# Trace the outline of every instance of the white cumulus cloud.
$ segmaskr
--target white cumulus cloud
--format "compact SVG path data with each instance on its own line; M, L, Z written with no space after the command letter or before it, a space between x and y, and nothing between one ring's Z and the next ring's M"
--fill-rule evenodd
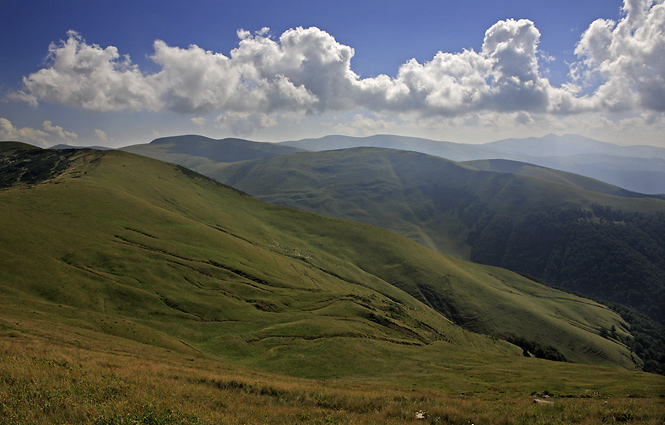
M57 45L52 43L49 47L49 66L23 78L24 89L14 96L22 98L34 105L40 100L66 105L76 106L95 111L108 111L129 108L139 108L156 109L157 100L153 85L149 84L138 68L125 56L120 56L116 47L111 46L104 48L97 45L88 45L76 32L70 31L67 40Z
M228 112L220 115L215 119L217 123L216 127L222 129L229 128L235 134L244 136L248 136L252 134L258 129L267 128L275 126L277 123L275 116L263 113L237 112Z
M486 30L481 51L467 50L456 53L439 52L429 61L421 63L413 59L400 66L395 76L381 75L364 79L351 68L354 49L336 41L333 36L318 28L293 28L274 39L266 28L254 33L238 30L239 45L227 55L205 50L195 45L181 48L156 39L151 58L160 68L152 74L144 73L116 48L89 44L77 33L69 31L67 40L50 46L48 66L24 78L22 88L10 96L35 105L41 101L77 106L89 110L104 111L136 109L203 115L212 112L218 113L217 125L243 133L275 125L276 120L283 116L337 112L365 111L371 113L395 113L423 119L461 116L497 112L519 117L518 121L528 123L532 113L563 115L589 112L644 111L665 112L665 0L625 0L621 21L597 20L584 33L575 50L578 60L571 68L572 80L558 87L552 86L540 62L548 57L537 50L541 33L530 20L501 20ZM203 122L197 116L192 122Z
M44 131L27 127L19 128L15 127L8 119L0 117L0 139L8 141L15 141L34 142L43 146L47 145L46 139L50 136Z
M44 121L42 124L43 129L48 133L64 141L70 141L78 139L78 135L76 133L65 131L62 127L53 125L51 121Z
M575 52L580 60L573 68L573 76L585 82L599 77L603 82L597 90L586 98L588 108L599 110L630 110L639 109L665 112L665 3L661 0L625 0L623 8L624 15L619 22L603 19L595 20L585 32L576 47Z
M5 140L28 142L32 142L44 147L51 144L62 143L71 144L74 140L78 139L78 134L64 130L62 127L53 125L51 121L44 121L42 124L42 129L37 129L29 127L16 128L9 120L0 116L0 139Z
M454 115L476 110L547 109L549 84L538 72L537 45L540 34L531 21L499 21L487 31L482 52L466 51L454 54L440 52L429 62L423 64L411 59L399 69L395 79L385 75L362 79L350 68L354 49L336 41L333 36L317 28L298 28L285 31L276 41L264 29L254 34L239 30L239 46L232 50L229 56L204 50L194 45L184 48L170 46L159 40L155 41L152 60L161 67L157 73L145 75L113 46L104 48L88 44L76 32L70 32L68 40L50 46L50 66L24 78L24 88L13 96L32 103L43 100L101 111L124 109L168 110L183 113L203 113L218 110L226 114L272 114L276 112L318 113L362 108L371 111L419 112L425 115L439 114Z
M100 129L96 129L95 128L94 133L97 138L98 139L103 142L106 142L112 139L102 130Z
M344 134L356 136L367 136L379 133L385 133L395 128L396 128L396 123L384 120L379 118L375 118L361 114L354 114L352 119L348 121L332 124L331 126L336 134Z
M189 120L193 123L199 126L203 126L206 122L206 118L204 117L193 117Z

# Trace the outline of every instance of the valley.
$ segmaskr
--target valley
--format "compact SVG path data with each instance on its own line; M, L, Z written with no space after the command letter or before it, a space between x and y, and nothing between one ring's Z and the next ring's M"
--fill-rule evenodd
M539 178L522 173L489 171L473 168L473 163L458 163L418 153L374 148L355 148L347 150L292 154L259 160L220 165L210 176L267 201L322 214L364 222L393 230L437 251L481 263L500 266L541 279L547 283L636 308L662 323L665 301L665 238L665 200L625 191L598 181L549 171L548 178ZM541 176L548 170L538 169Z

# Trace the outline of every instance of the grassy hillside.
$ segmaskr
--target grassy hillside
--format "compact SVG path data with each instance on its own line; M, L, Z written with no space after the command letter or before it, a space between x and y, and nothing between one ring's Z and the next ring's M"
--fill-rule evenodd
M472 330L500 338L523 338L572 361L633 366L633 357L620 338L608 339L600 336L600 329L614 327L623 339L629 334L623 321L603 306L532 282L514 273L446 257L384 229L315 215L267 204L182 168L123 152L77 151L54 151L67 166L38 184L13 186L3 191L0 215L3 303L10 305L49 303L62 309L64 322L174 349L194 348L272 370L306 375L331 376L379 367L375 358L398 358L404 350L416 350L438 341L480 350L521 354L515 346L460 329L454 322ZM25 155L19 152L2 157L6 167ZM86 319L66 314L71 307L86 312Z
M0 142L0 152L19 150L41 150L41 149L33 145L21 142L9 141Z
M629 191L602 181L586 177L576 174L522 162L497 159L485 160L466 161L465 164L473 167L479 170L511 173L529 176L594 192L626 197L646 197L647 195Z
M400 424L413 423L420 411L426 418L425 423L462 424L600 424L617 423L660 425L665 418L664 395L665 377L614 369L471 351L453 344L435 343L416 355L406 352L389 367L378 368L376 373L321 380L301 378L252 370L197 351L180 352L109 335L103 332L65 325L36 309L7 309L3 307L0 324L0 422L15 425L42 423L111 425L116 424L260 424L273 423Z
M420 411L433 423L602 423L615 422L657 424L664 418L664 377L625 370L635 366L619 337L602 337L599 328L614 326L621 338L629 335L623 321L611 311L588 300L549 289L507 271L442 256L393 233L367 225L318 216L265 203L182 168L121 152L44 151L44 158L16 151L0 154L0 169L18 163L28 171L30 160L39 164L41 179L16 181L0 191L0 414L3 423L186 424L293 423L411 423ZM571 360L610 367L524 358L522 349L495 338L510 334L555 350ZM495 337L475 334L454 324L447 317Z
M367 148L295 154L219 167L212 177L273 203L295 207L318 213L361 221L394 230L428 247L474 261L504 267L542 279L549 283L637 308L663 322L665 300L665 200L651 197L631 198L586 190L579 187L582 177L564 184L520 174L477 170L467 165L412 152Z

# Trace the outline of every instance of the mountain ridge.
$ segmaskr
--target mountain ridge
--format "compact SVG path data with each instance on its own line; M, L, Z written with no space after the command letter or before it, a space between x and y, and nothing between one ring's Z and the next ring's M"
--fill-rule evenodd
M572 156L580 154L595 154L643 158L658 158L665 159L665 149L647 145L622 145L606 142L575 134L565 134L561 135L550 134L540 137L510 138L482 144L483 146L505 152L519 153L530 156ZM548 146L539 146L544 144Z
M259 142L233 138L215 139L197 135L174 136L156 139L152 143L128 146L119 149L179 164L206 174L213 173L216 165L302 151L317 151L342 149L365 146L414 151L457 161L503 159L529 163L572 173L600 180L634 192L649 194L665 194L665 149L643 145L633 147L616 145L576 135L549 135L542 138L507 139L483 144L468 144L438 141L429 139L385 134L363 137L332 135L319 138L275 143ZM564 150L568 150L568 156L555 156L562 154ZM559 146L558 150L545 148ZM515 144L528 146L516 148ZM566 137L575 139L566 141Z
M120 150L137 154L165 161L177 163L186 167L200 169L214 164L254 159L301 151L297 148L233 138L215 139L198 135L182 135L158 138L147 144L141 144L122 147Z
M465 161L489 159L503 159L524 162L574 173L604 181L635 192L650 194L665 194L665 148L661 148L643 145L633 146L622 146L600 141L577 135L549 135L539 138L507 139L481 144L468 144L449 142L440 142L428 139L389 135L378 135L363 137L342 136L338 135L315 139L281 142L281 144L317 151L365 146L416 151L456 161ZM645 164L645 160L651 161Z
M479 170L512 173L530 176L595 192L624 197L660 197L660 195L650 195L631 191L606 183L602 181L555 169L518 161L498 159L491 159L489 160L482 160L464 161L463 163L471 166Z

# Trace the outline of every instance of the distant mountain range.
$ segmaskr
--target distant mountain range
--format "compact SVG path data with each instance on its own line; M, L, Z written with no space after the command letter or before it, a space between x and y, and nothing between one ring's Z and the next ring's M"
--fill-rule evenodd
M315 151L342 149L364 146L416 151L456 161L466 161L482 159L506 159L538 165L594 178L636 192L651 194L665 194L665 148L646 146L623 146L602 142L579 135L566 135L560 136L551 134L540 138L508 139L477 145L435 141L426 139L389 135L378 135L366 137L328 136L322 138L283 142L284 145Z
M380 134L375 136L359 137L336 135L282 142L280 144L296 147L312 151L343 149L354 147L379 147L403 150L411 150L458 161L477 159L510 159L500 157L500 155L520 155L524 158L533 157L563 157L587 154L594 154L627 157L665 159L665 149L646 145L622 146L592 139L584 136L571 134L561 135L550 134L542 137L512 138L481 144L456 143L413 137Z
M58 150L67 149L87 149L106 150L112 150L113 148L106 147L102 146L77 146L62 144L52 146L48 148L50 149L54 149Z
M572 134L560 135L550 134L542 137L511 138L488 143L481 145L494 151L536 157L565 157L591 154L626 157L645 158L656 158L665 159L665 148L642 145L622 146L596 140L583 136Z
M479 170L501 172L518 174L537 178L595 192L625 197L645 197L650 196L665 199L665 195L648 195L624 189L597 179L582 176L578 174L567 172L517 161L498 159L491 159L489 160L476 160L463 162L463 164L469 165Z
M216 164L255 159L300 151L318 151L344 149L356 147L377 147L420 152L456 161L500 159L522 162L589 177L635 192L647 194L665 194L665 148L646 146L621 146L576 135L548 135L540 138L508 139L479 145L437 141L428 139L391 135L378 135L366 137L357 137L333 135L320 138L276 143L264 143L232 138L218 140L196 135L184 135L157 139L150 143L123 147L122 150L172 162L207 173L213 172Z
M229 138L218 140L196 135L183 135L155 139L151 143L134 145L121 148L121 150L161 160L175 163L191 168L199 170L209 166L213 166L218 163L227 163L261 158L303 151L302 149L277 144L256 142L241 139Z

